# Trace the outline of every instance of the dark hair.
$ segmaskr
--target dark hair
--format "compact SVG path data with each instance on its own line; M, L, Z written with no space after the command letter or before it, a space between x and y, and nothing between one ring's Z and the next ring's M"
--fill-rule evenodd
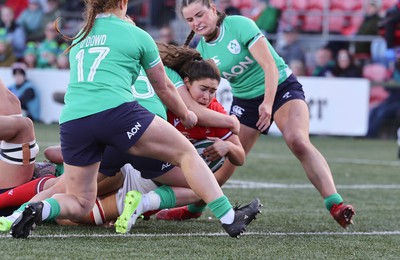
M193 82L199 80L211 78L217 80L219 84L221 79L221 78L219 70L214 61L214 60L210 59L204 60L205 59L202 59L198 60L194 60L186 62L182 67L178 73L183 78L188 78L190 82Z
M78 41L68 47L63 53L68 53L72 47L78 44L87 37L92 29L97 15L108 11L116 8L120 0L84 0L85 4L84 19L85 25L81 31L74 37L69 37L63 34L60 30L58 26L58 22L62 19L59 17L55 20L54 25L57 32L65 39L69 41L72 41L76 39L80 38Z
M211 8L211 6L213 3L213 1L211 0L182 0L180 7L180 11L182 15L182 9L185 7L189 6L189 5L197 2L201 2L202 5L208 7L206 8ZM226 14L217 10L218 19L216 25L217 27L214 33L216 34L218 31L219 26L221 25L226 16ZM185 47L189 46L189 45L195 34L196 33L192 30L187 37L183 45Z
M20 68L15 68L12 70L12 74L14 75L18 73L19 74L21 74L25 76L26 74L24 69Z
M160 55L162 61L164 65L178 72L179 72L184 64L189 61L198 60L202 59L201 54L195 49L187 48L159 42L156 42Z
M209 8L212 6L210 5L214 3L212 0L183 0L181 1L180 10L182 14L182 9L185 7L189 6L189 5L197 2L201 2L202 5L207 7Z

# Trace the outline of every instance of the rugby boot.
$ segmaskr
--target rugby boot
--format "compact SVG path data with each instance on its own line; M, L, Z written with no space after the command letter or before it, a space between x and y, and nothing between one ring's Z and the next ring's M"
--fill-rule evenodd
M20 217L16 219L12 225L10 233L14 238L26 238L28 237L35 226L41 223L42 217L43 202L37 202L35 203L31 203L27 205L26 206Z
M261 213L261 207L263 206L258 198L257 198L250 202L251 203L241 207L238 206L234 207L235 215L233 223L229 224L222 224L223 227L229 235L229 236L237 238L246 231L246 227L249 225L252 220L256 219L256 215L260 213Z
M172 220L176 221L180 221L199 218L202 214L203 213L193 213L188 210L188 206L181 206L183 207L178 207L170 209L166 209L162 210L156 214L156 219L161 220L167 220L171 221Z
M343 228L347 229L350 224L354 224L353 219L352 219L355 214L355 210L353 206L351 205L346 205L342 203L338 204L339 205L334 204L331 208L330 212L332 216Z

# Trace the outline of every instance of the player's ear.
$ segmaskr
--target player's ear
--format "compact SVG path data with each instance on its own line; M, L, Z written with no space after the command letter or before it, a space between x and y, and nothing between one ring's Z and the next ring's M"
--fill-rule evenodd
M213 12L216 13L217 9L216 5L213 3L210 4L210 10L211 8Z
M128 1L129 0L120 0L119 2L119 6L118 6L122 11L126 5L127 7Z
M188 77L185 77L184 79L184 83L186 86L190 85L190 81Z

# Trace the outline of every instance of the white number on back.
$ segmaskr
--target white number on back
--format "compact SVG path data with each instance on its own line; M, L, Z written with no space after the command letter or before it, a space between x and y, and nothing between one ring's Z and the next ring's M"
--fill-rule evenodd
M96 71L100 64L102 60L106 57L110 50L110 48L108 47L91 47L93 48L89 48L88 52L91 54L98 54L98 55L95 59L91 67L90 66L90 71L87 80L88 82L92 82L96 73ZM82 48L77 54L75 57L78 63L78 80L79 82L84 81L83 65L84 57L84 51Z

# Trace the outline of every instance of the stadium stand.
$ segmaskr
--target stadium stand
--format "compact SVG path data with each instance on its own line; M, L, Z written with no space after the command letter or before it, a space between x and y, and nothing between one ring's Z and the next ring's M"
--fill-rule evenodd
M334 33L340 33L342 34L346 26L346 17L344 16L342 11L338 9L334 9L330 11L329 16L329 32Z
M307 1L307 8L310 9L316 9L323 10L325 5L325 0L311 0Z
M302 30L305 32L310 33L317 33L322 31L323 23L323 13L321 10L317 9L309 9L304 17L302 26Z
M270 0L269 3L269 4L278 9L282 10L282 11L286 9L286 0Z
M291 3L291 8L292 8L297 11L303 11L307 10L308 6L307 0L296 0Z
M363 77L368 79L375 84L380 84L384 82L388 79L389 73L385 66L381 64L375 63L371 63L373 64L368 64L364 65L363 70ZM370 89L370 108L376 107L379 104L388 97L388 93L383 86L375 86Z

